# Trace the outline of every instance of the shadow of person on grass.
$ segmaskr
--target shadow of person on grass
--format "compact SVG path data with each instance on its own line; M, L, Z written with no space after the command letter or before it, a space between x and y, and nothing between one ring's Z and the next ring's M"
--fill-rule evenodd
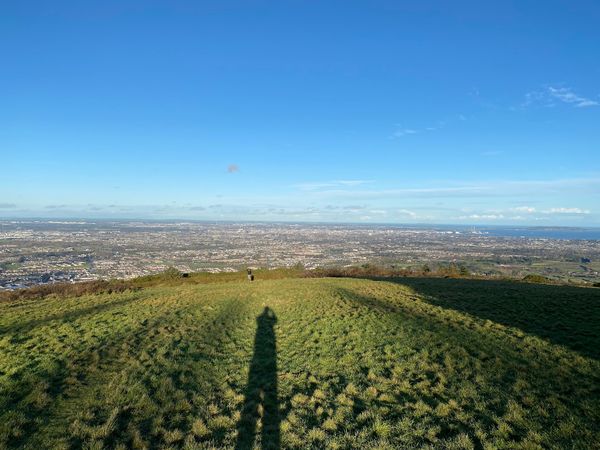
M275 314L269 307L265 307L263 311L257 318L257 328L255 337L253 358L251 362L243 407L240 419L237 426L238 436L235 449L253 449L257 432L258 422L261 419L262 426L260 436L260 444L263 449L280 449L280 423L277 386L276 338L274 331L274 327L277 320Z

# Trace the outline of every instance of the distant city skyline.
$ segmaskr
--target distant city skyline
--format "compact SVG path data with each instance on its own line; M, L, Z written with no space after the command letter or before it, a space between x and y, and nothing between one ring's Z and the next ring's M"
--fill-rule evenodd
M97 218L425 224L600 226L600 59L600 3L591 1L551 1L453 2L247 2L78 2L20 2L3 5L0 17L0 49L3 55L0 94L0 218Z

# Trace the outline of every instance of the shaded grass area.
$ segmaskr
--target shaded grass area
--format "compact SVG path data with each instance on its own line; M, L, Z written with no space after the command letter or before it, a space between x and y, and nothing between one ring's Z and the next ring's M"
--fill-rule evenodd
M392 280L399 284L410 287L419 293L427 302L521 330L574 350L582 354L600 360L600 290L579 288L571 286L540 285L491 280L400 278Z
M596 352L600 301L596 290L470 280L407 278L382 281L354 279L259 279L253 283L160 283L137 291L0 304L0 448L310 448L592 448L600 446L600 365ZM567 339L578 320L584 325L575 342Z

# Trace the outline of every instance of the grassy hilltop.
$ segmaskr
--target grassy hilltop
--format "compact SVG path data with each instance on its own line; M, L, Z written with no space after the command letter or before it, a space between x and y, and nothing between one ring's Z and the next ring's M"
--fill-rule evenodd
M253 283L207 277L144 283L98 294L5 301L0 303L0 448L250 448L524 448L600 448L600 289L481 280L405 278L381 281L343 278L259 278Z

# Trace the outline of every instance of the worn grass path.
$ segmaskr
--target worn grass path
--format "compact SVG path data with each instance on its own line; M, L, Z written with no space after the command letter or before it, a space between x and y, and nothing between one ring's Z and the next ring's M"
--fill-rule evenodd
M600 364L597 345L600 331L600 299L599 290L462 280L420 280L376 281L353 279L286 279L145 288L140 291L66 299L49 299L0 304L0 448L339 448L600 448Z

